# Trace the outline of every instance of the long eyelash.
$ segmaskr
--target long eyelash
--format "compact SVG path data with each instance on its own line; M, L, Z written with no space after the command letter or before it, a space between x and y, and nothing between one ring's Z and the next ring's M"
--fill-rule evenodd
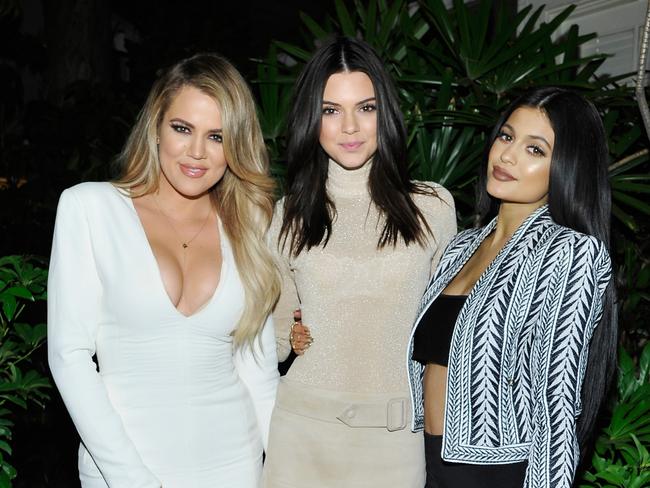
M189 130L189 128L181 124L176 123L172 123L170 124L172 128L172 129L178 132L184 133L187 130Z
M532 145L528 147L531 147L533 150L533 155L544 157L546 156L546 152L540 147L535 145Z
M362 111L372 111L376 110L376 105L371 103L370 103L363 105L361 108Z
M497 135L497 139L503 139L503 137L507 137L510 140L512 140L512 136L506 132L504 131L499 131Z

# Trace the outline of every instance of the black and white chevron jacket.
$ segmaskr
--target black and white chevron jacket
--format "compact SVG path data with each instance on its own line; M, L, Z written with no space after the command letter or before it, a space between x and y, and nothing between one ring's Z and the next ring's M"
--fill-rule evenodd
M581 408L580 392L586 366L590 338L601 317L603 295L611 276L611 261L604 244L597 239L556 224L551 218L547 206L543 206L526 219L476 283L458 317L453 335L449 359L442 457L447 461L476 464L501 464L528 461L525 488L570 488L579 458L575 427ZM484 239L495 227L496 219L483 228L468 230L457 235L448 246L422 299L414 329L429 306L470 258ZM414 410L412 431L422 431L424 422L422 379L424 367L412 359L413 331L408 350L407 362Z

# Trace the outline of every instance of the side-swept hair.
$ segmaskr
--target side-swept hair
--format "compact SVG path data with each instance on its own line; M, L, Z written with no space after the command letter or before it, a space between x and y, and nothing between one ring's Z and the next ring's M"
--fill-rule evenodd
M197 88L216 102L219 107L223 128L223 147L228 167L223 177L211 191L210 195L232 246L235 259L245 292L244 310L233 335L234 345L239 347L246 343L251 344L260 331L279 294L279 278L276 266L266 244L265 237L272 216L274 183L268 174L268 158L252 95L248 86L238 71L224 57L206 52L182 60L166 70L154 84L131 132L120 157L123 173L113 184L134 198L155 192L159 187L160 169L156 140L163 117L180 89L186 86Z
M280 235L285 241L289 237L291 254L298 255L303 249L326 244L332 231L332 222L336 209L326 190L328 171L328 156L319 144L324 89L328 79L332 74L344 72L364 72L372 82L377 103L377 151L373 157L369 177L369 189L372 200L386 220L378 240L378 247L382 248L388 244L396 245L400 236L408 246L412 242L424 245L431 231L423 215L414 202L413 193L437 195L432 188L409 181L405 127L393 81L375 51L363 41L348 37L336 37L320 47L305 66L295 85L294 104L288 119L287 157L288 161L287 184L283 220Z
M611 191L608 175L609 160L606 134L600 117L594 105L575 92L558 87L542 87L531 90L512 102L501 115L489 139L479 175L477 187L477 211L483 224L497 214L499 202L488 194L486 189L489 148L496 139L503 125L514 111L522 107L538 108L546 115L554 132L555 140L551 160L548 201L549 210L553 220L559 224L598 238L610 249ZM615 284L613 278L606 291L602 318L590 342L590 352L581 394L583 409L578 421L578 439L585 453L601 405L616 368L618 330L617 323Z

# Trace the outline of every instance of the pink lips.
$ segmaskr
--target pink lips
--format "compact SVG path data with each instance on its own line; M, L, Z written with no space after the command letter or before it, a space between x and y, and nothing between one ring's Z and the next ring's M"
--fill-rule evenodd
M498 166L494 166L493 169L492 174L493 176L496 180L506 182L511 181L515 181L516 179L509 173L503 169Z
M359 148L363 143L364 142L353 142L349 143L342 143L339 145L345 149L345 150L349 151L353 151Z
M203 176L207 172L207 168L202 167L198 166L193 166L184 164L180 164L180 169L183 174L188 177L193 178L199 178Z

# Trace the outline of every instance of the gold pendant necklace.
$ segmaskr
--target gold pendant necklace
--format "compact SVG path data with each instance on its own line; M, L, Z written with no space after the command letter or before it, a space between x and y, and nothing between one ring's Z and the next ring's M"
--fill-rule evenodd
M204 228L211 213L211 209L209 208L205 218L199 230L188 240L184 240L174 225L172 219L164 212L159 204L156 196L152 195L156 206L161 215L167 220L170 226L178 238L181 243L183 250L188 249L192 241L196 239L201 233Z

